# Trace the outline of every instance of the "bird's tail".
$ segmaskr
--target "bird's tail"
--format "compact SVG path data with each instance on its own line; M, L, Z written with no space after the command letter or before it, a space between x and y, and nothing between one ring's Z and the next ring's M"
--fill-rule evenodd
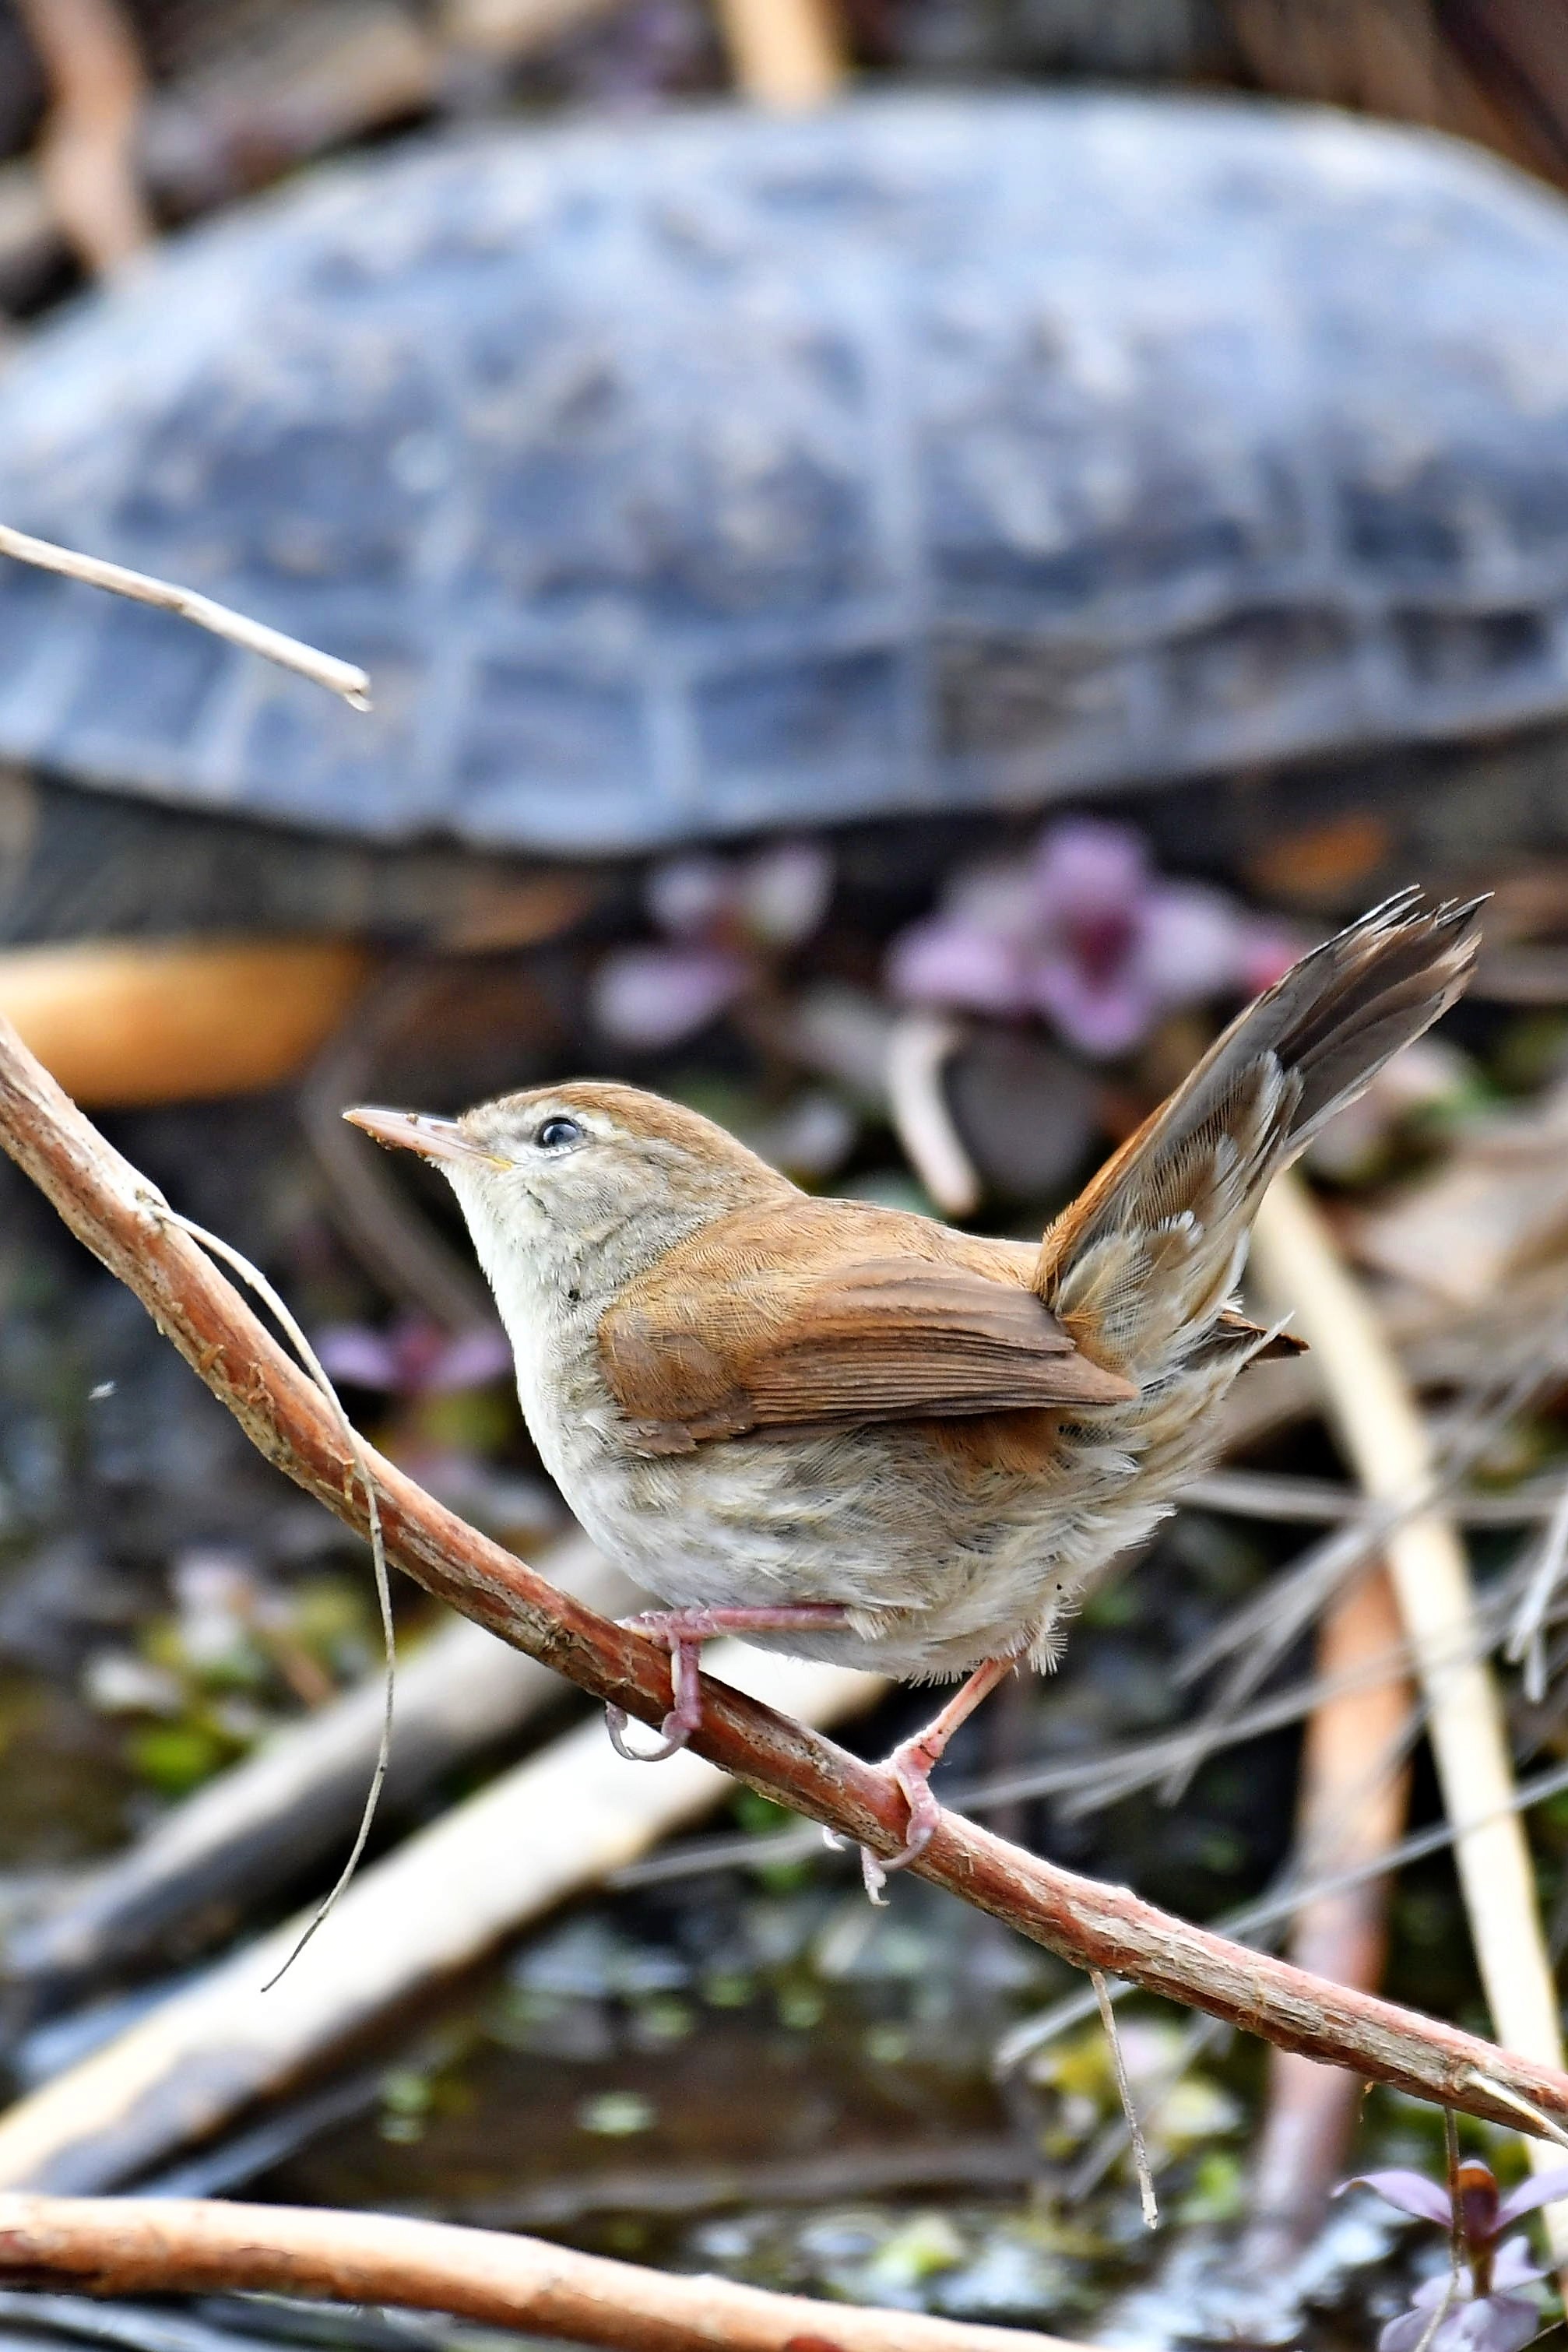
M1187 1078L1126 1143L1044 1236L1036 1288L1089 1353L1148 1387L1176 1372L1214 1333L1241 1273L1252 1218L1269 1181L1399 1049L1423 1033L1462 992L1477 951L1480 901L1434 906L1412 888L1385 902L1303 958L1232 1023Z

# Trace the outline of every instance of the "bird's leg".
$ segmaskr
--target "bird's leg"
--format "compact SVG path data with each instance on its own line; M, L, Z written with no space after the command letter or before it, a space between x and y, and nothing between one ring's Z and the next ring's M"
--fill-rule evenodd
M668 1647L672 1654L672 1706L660 1725L663 1745L646 1753L630 1748L625 1738L628 1719L625 1710L614 1705L605 1706L606 1727L616 1752L628 1760L657 1762L683 1748L703 1719L700 1674L702 1643L718 1635L779 1631L806 1631L842 1627L848 1622L848 1611L840 1604L801 1604L752 1607L721 1607L646 1612L622 1622Z
M941 1821L941 1808L931 1790L928 1778L959 1727L1017 1663L1014 1656L985 1660L970 1675L922 1731L900 1744L885 1760L885 1767L907 1799L910 1826L905 1844L892 1857L881 1857L862 1847L862 1873L870 1900L880 1904L886 1874L913 1863L930 1843Z

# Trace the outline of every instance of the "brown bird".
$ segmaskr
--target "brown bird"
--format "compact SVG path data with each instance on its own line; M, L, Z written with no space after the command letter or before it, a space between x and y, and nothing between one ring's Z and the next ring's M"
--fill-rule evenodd
M927 1727L887 1759L910 1804L904 1864L928 1843L939 1814L927 1778L956 1727L1018 1659L1052 1664L1068 1615L1115 1557L1145 1538L1211 1454L1220 1400L1273 1336L1240 1317L1233 1298L1254 1213L1271 1178L1463 989L1478 945L1478 904L1432 906L1406 891L1309 954L1236 1019L1186 1078L1034 1244L972 1237L914 1213L807 1195L723 1130L689 1109L622 1084L575 1081L512 1094L452 1119L363 1108L344 1114L374 1138L437 1160L453 1185L510 1338L524 1414L542 1458L584 1528L668 1610L637 1621L671 1648L673 1699L658 1756L682 1744L700 1720L700 1643L720 1632L915 1681L969 1678Z

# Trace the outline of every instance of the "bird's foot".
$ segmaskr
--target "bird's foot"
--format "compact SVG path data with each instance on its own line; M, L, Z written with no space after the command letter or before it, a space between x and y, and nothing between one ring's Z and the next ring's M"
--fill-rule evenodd
M647 1751L631 1747L626 1738L630 1720L626 1711L616 1705L605 1706L605 1726L615 1751L626 1760L652 1763L664 1760L685 1747L692 1732L700 1727L702 1717L700 1675L701 1639L662 1625L657 1628L645 1618L625 1621L633 1627L667 1641L671 1653L672 1705L659 1725L660 1745Z
M645 1752L626 1743L627 1712L616 1705L605 1706L606 1727L616 1751L628 1761L660 1762L685 1746L702 1720L700 1659L703 1642L719 1635L841 1627L847 1622L847 1610L837 1604L783 1604L770 1607L722 1607L646 1612L621 1622L669 1649L672 1660L672 1706L659 1726L662 1745Z
M886 1904L886 1875L913 1864L927 1850L942 1821L942 1809L930 1786L930 1776L959 1727L1014 1666L1015 1659L1006 1657L985 1661L972 1673L954 1696L921 1732L897 1746L882 1766L905 1798L908 1818L905 1843L891 1856L880 1856L866 1847L861 1848L862 1876L868 1898L879 1906Z
M868 1897L878 1906L886 1906L885 1883L888 1874L913 1864L930 1844L941 1822L942 1809L930 1786L930 1774L941 1756L946 1741L931 1742L931 1728L897 1747L882 1765L902 1792L908 1810L908 1828L904 1844L892 1856L882 1856L863 1846L860 1851L862 1875Z

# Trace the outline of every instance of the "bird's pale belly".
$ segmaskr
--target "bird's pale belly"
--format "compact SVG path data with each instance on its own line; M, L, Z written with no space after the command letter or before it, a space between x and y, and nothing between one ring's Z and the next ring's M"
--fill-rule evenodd
M660 1601L673 1609L832 1602L854 1612L849 1627L751 1635L760 1645L915 1680L958 1676L989 1655L1032 1651L1043 1664L1050 1652L1050 1630L1092 1575L1128 1538L1128 1521L1119 1514L1113 1535L1086 1506L1107 1480L1124 1495L1132 1465L1098 1446L1099 1475L1067 1457L1052 1470L990 1472L977 1484L927 1432L910 1425L858 1429L783 1444L762 1436L727 1440L685 1454L647 1459L605 1449L580 1421L551 1465L579 1519L598 1544Z

